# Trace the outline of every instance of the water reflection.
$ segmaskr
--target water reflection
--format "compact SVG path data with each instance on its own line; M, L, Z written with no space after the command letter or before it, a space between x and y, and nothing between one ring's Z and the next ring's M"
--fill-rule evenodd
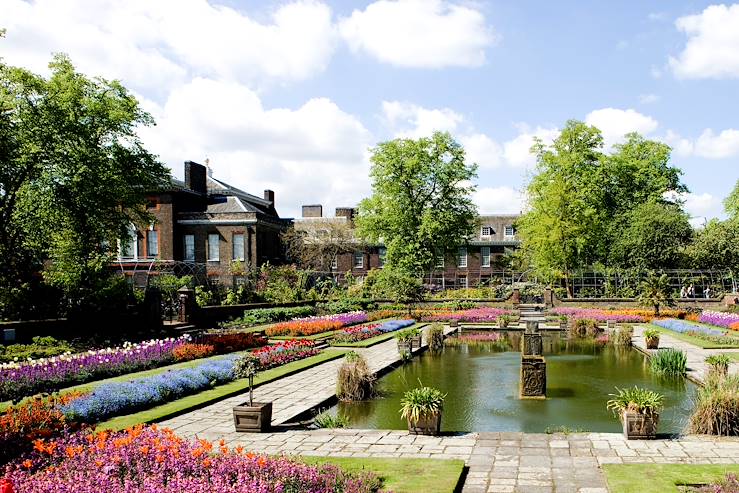
M696 386L685 379L664 378L651 375L643 354L628 348L598 345L591 341L572 340L557 333L545 333L543 342L544 354L547 359L548 398L544 400L522 400L518 398L520 359L519 349L521 332L502 332L505 343L487 344L465 344L445 348L441 355L424 354L380 379L381 398L359 403L340 403L336 409L349 417L353 427L403 429L406 425L399 415L400 399L404 391L422 384L438 387L447 394L441 429L448 431L513 431L542 432L548 427L563 426L591 431L620 431L620 424L604 406L615 387L643 386L664 393L666 409L661 418L660 432L678 432L684 429L692 405L690 398Z

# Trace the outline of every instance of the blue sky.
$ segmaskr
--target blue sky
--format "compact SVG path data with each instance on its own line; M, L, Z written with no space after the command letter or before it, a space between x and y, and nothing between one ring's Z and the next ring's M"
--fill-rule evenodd
M674 146L673 163L682 168L691 194L684 198L695 224L721 213L721 203L739 176L739 5L698 2L527 2L418 0L361 2L193 0L130 1L0 0L8 38L0 42L0 55L8 62L42 72L52 52L66 51L82 71L123 80L157 119L158 127L140 131L145 142L181 177L183 160L210 161L215 175L259 195L264 187L276 190L278 210L285 216L296 216L302 203L324 203L325 209L354 204L369 192L367 149L377 142L399 136L421 136L435 129L450 130L481 166L476 199L482 213L515 212L522 208L521 192L533 161L526 151L534 134L550 140L568 118L582 119L602 128L609 146L631 129Z

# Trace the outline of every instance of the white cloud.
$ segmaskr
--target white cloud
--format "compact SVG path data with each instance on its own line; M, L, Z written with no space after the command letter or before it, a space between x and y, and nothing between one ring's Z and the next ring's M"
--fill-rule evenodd
M519 135L510 141L505 142L504 147L504 156L505 160L510 166L522 168L530 168L535 164L536 160L535 156L530 151L536 137L542 140L545 145L549 145L559 134L559 130L555 128L537 127L532 129L527 124L518 124Z
M519 191L507 186L501 186L499 187L481 187L476 190L474 194L473 199L481 214L489 214L493 213L500 214L513 214L522 212L524 201L524 197Z
M640 113L632 109L623 110L614 108L603 108L591 112L585 117L585 122L596 127L601 130L607 148L622 141L625 134L632 132L637 132L643 135L651 134L657 127L659 122L648 116Z
M6 62L27 67L40 72L45 71L52 52L67 52L81 71L121 79L134 89L166 94L166 90L197 76L253 82L302 80L324 69L333 53L336 37L329 6L310 0L301 0L283 5L272 12L267 22L260 22L234 9L204 0L102 0L93 2L81 0L36 0L30 1L4 0L2 26L7 28L7 39L3 41L3 55Z
M339 27L342 36L354 52L365 52L379 61L405 67L438 68L452 66L479 66L485 62L485 49L493 43L495 38L491 29L486 24L483 13L471 6L434 0L377 0L362 11L354 10L350 17L341 20Z
M502 164L503 151L501 145L491 139L487 135L480 133L476 133L469 135L464 135L460 137L459 141L465 148L467 160L477 164L482 168L496 168Z
M177 175L181 175L181 162L187 158L202 162L208 156L216 177L256 194L265 187L275 190L278 210L284 216L295 215L299 204L318 202L328 206L352 205L369 192L367 150L372 140L371 135L357 118L343 111L327 98L312 98L297 109L281 108L264 108L257 94L244 86L233 82L197 78L191 82L172 92L164 105L151 108L159 124L140 133L152 151L160 153L164 161L169 164Z
M728 6L722 4L708 6L699 14L681 17L676 20L675 24L678 30L683 32L689 37L684 50L676 57L669 57L669 65L676 76L680 78L739 78L739 3Z
M722 130L719 134L715 134L711 128L704 130L695 142L694 149L695 154L701 157L712 159L720 159L739 155L739 130L733 129Z
M660 99L659 95L654 94L651 93L647 94L641 94L639 97L639 102L642 104L650 104L658 102Z
M722 206L721 200L709 193L698 193L684 192L682 193L668 192L664 196L670 200L679 200L683 202L683 207L690 217L690 222L693 227L699 227L705 224L708 220L721 216Z
M464 119L462 115L448 108L430 109L409 102L391 101L382 101L382 108L383 115L387 123L397 137L410 138L429 137L434 131L441 131L454 132Z

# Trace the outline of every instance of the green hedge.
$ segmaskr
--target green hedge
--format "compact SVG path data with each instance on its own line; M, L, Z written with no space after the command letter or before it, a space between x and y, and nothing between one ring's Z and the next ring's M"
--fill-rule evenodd
M285 307L263 308L248 310L244 312L243 316L224 325L226 327L248 327L284 321L295 318L304 317L315 315L316 309L311 306L298 306L296 307Z

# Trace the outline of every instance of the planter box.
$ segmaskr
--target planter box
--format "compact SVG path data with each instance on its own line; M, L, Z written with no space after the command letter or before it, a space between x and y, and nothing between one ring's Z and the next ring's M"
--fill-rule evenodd
M272 403L255 403L251 406L247 402L234 407L233 410L235 429L238 432L268 432L271 426L272 410Z
M621 417L623 428L623 434L628 439L651 439L656 437L656 433L659 420L659 415L646 415L638 413L628 412L624 412Z
M566 321L560 321L559 325L560 329L560 330L567 331L568 329L568 322Z
M412 353L411 341L398 341L397 344L398 348L398 352L401 354L405 352L406 353Z
M453 319L449 321L449 327L457 327L459 326L459 322L458 319Z
M409 420L408 423L408 427L409 433L419 435L437 435L440 433L441 413L439 414L420 418L417 422L413 423Z
M658 349L659 343L659 337L655 338L645 338L645 342L647 350L648 349Z
M410 341L411 349L416 348L416 349L420 349L421 348L422 340L422 335L420 334L417 336L412 337Z

